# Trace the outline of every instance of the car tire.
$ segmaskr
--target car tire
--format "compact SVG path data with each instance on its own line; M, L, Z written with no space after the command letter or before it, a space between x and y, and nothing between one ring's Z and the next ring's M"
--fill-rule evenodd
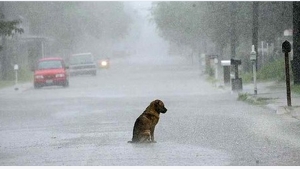
M70 81L66 80L63 85L63 87L69 87L69 82Z
M42 87L41 85L34 83L34 89L38 89Z

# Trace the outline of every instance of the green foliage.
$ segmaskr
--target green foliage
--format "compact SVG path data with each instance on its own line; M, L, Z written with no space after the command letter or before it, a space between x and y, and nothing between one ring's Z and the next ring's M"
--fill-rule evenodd
M0 80L0 89L3 88L10 86L12 86L14 83L14 81L6 81Z
M22 22L19 20L8 21L4 21L2 18L0 21L0 35L8 36L12 36L14 33L18 33L20 34L24 32L25 31L21 28L18 28L17 25Z
M18 71L18 81L23 82L25 82L33 80L33 72L21 67ZM6 80L9 81L15 81L15 71L12 70L8 72L8 76Z
M218 1L182 2L184 1L176 2L170 1L172 2L156 2L152 9L153 19L156 23L162 37L172 42L183 45L187 45L194 49L198 49L200 45L199 41L202 41L208 38L213 42L222 48L225 48L230 42L232 23L231 16L232 12L236 22L236 45L239 45L239 39L244 41L252 37L252 7L253 2L241 2L237 1L231 2L227 1ZM292 27L292 2L259 2L259 28L260 38L274 42L275 39L280 36L285 29ZM235 4L235 8L231 7Z
M206 66L205 71L205 73L209 75L211 77L213 77L215 73L214 74L214 69L212 67L208 66Z
M299 94L300 94L300 85L292 85L291 88L292 92Z
M258 97L252 95L248 93L239 93L238 96L237 100L239 101L243 101L253 105L265 105L272 101L273 100L272 98L268 98Z
M244 83L248 83L253 82L253 76L252 72L250 73L251 72L246 72L241 74L241 78L242 78Z
M264 65L261 69L257 71L257 80L264 81L272 80L279 81L284 81L285 79L285 63L283 58L278 58L280 59L275 60ZM248 83L253 81L253 75L252 71L250 72L248 72L242 73L241 78L242 76L243 82ZM292 75L292 72L290 72L290 75ZM291 68L290 69L291 71Z
M158 2L153 6L152 11L153 19L156 23L159 29L161 36L168 40L173 42L177 44L183 44L193 46L195 42L199 41L199 38L204 36L206 32L205 26L202 21L203 9L204 6L198 4L203 3L207 2L187 2L181 1L179 2Z
M270 2L272 1L266 2L262 1L260 2L259 3L259 30L260 38L265 40L268 42L273 42L275 41L277 37L281 36L282 32L286 29L291 29L293 24L292 22L293 16L292 17L293 2L282 1L274 2Z
M72 49L77 41L81 41L87 35L103 40L110 39L117 40L124 37L127 34L131 20L128 14L124 10L124 6L123 2L96 2L91 1L87 2L75 1L37 1L39 2L31 1L24 2L6 2L7 10L9 10L16 16L21 16L29 22L31 34L41 35L51 37L56 40L56 48L65 48Z
M21 22L21 20L17 20L7 21L4 19L4 14L0 13L0 36L11 36L15 34L16 33L22 34L25 31L21 28L17 27ZM3 48L2 45L1 47L0 45L0 52Z
M270 62L265 65L259 70L257 75L257 79L262 80L274 80L283 81L285 78L285 66L284 59L282 58L280 59L278 59L272 62Z
M29 71L29 70L22 68L19 70L18 71L18 82L20 83L29 82L33 81L33 72ZM14 71L10 71L8 74L7 80L0 80L0 89L6 87L11 86L15 84L15 73Z
M239 93L238 95L238 99L236 100L242 101L246 101L248 97L249 94L247 93Z

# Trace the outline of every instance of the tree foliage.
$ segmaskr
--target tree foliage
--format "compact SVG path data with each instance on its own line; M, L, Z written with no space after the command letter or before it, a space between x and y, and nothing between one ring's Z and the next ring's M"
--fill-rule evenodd
M3 36L11 36L15 33L20 33L20 34L24 32L24 30L23 29L18 27L17 25L22 21L19 20L7 21L0 19L0 35Z
M182 44L183 45L187 45L194 49L197 42L201 41L207 37L213 42L223 48L227 46L230 42L230 35L231 23L235 17L237 42L238 45L239 40L251 40L252 34L252 2L246 2L240 1L233 2L236 8L232 8L232 2L221 1L215 2L207 2L203 1L199 2L175 2L158 2L154 4L152 10L153 18L156 23L162 37L170 41ZM260 2L259 11L259 39L271 42L275 41L276 37L282 36L283 31L288 28L292 28L292 2ZM231 17L232 12L234 15Z
M127 34L131 20L129 16L125 13L123 2L99 2L93 1L89 2L77 1L37 1L39 2L32 1L24 2L7 2L12 15L17 16L21 16L29 22L30 34L48 36L55 38L58 43L58 46L62 46L71 48L78 39L82 39L82 36L87 34L98 39L113 39L117 40L124 37Z
M22 22L19 20L6 21L4 18L4 14L0 13L0 36L11 36L15 34L15 33L19 33L20 34L24 32L24 30L23 29L18 27L18 23L19 24ZM3 47L1 45L0 47L0 51L1 51Z

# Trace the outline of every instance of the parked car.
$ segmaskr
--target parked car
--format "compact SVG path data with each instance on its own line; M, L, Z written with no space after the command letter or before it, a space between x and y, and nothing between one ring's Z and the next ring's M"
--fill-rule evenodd
M44 86L51 86L55 85L62 86L66 87L69 86L69 80L67 70L68 67L66 66L64 61L62 58L56 57L53 57L49 58L45 58L38 60L37 65L34 71L34 88L40 88Z
M69 59L70 75L79 75L88 74L96 76L97 72L96 64L94 60L94 56L90 53L81 53L77 54L73 54Z

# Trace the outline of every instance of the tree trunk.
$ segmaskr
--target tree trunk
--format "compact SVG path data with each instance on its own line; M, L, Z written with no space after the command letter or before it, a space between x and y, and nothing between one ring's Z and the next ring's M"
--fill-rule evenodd
M236 32L236 12L237 14L236 9L236 2L231 2L231 21L230 25L231 23L230 29L231 45L231 57L233 60L236 56L236 39L237 41Z
M259 2L253 2L253 17L252 34L252 45L256 46L255 47L256 57L256 70L258 70L258 26L259 22L258 24L259 8Z
M8 80L8 72L10 63L9 62L7 55L6 37L4 36L2 36L2 46L3 48L1 52L1 75L3 80Z
M300 22L299 24L300 18L300 2L296 1L297 2L293 2L293 55L292 68L294 79L294 84L299 85L300 85L300 47Z

